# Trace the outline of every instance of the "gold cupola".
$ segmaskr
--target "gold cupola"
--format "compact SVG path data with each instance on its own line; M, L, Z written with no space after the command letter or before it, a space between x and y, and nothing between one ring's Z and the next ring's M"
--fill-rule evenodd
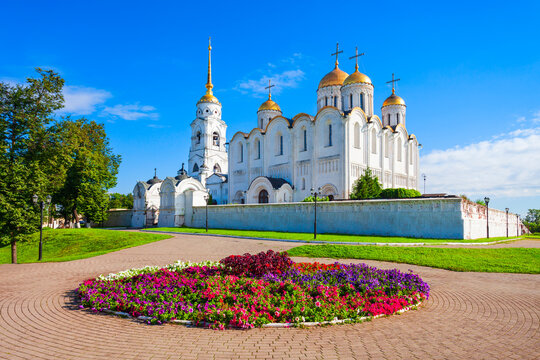
M319 89L330 86L342 86L344 82L347 78L350 75L338 68L338 62L336 59L335 67L334 69L323 77L320 82L318 88Z
M268 98L269 99L262 103L258 110L259 113L259 111L270 110L282 112L278 104L271 99L271 88L275 86L276 85L271 85L271 81L269 79L269 85L267 88L269 91Z
M206 87L207 90L205 95L203 95L197 103L197 104L206 102L221 105L217 98L213 95L212 87L213 89L213 87L211 75L211 41L209 37L209 44L208 49L209 53L208 56L208 71Z
M354 59L355 57L356 63L355 68L355 72L350 75L344 80L343 85L343 86L353 84L372 84L371 79L366 75L360 72L359 73L358 58L359 57L365 54L364 53L358 54L358 47L356 47L355 54Z
M400 81L400 79L395 79L394 76L394 72L392 75L392 80L387 82L388 83L392 83L392 93L383 103L382 107L384 107L392 105L401 105L406 106L405 101L399 96L395 94L395 85L394 87L395 82Z
M331 54L336 56L335 67L334 69L323 77L320 82L318 88L319 89L330 86L342 86L345 79L350 75L338 68L339 61L338 63L338 55L344 51L339 51L339 44L337 44L336 49L336 53Z

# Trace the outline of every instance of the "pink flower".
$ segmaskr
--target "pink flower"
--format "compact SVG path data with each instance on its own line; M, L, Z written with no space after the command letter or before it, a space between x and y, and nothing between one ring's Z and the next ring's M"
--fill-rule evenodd
M321 305L322 304L318 301L316 301L315 304L316 307L320 307Z

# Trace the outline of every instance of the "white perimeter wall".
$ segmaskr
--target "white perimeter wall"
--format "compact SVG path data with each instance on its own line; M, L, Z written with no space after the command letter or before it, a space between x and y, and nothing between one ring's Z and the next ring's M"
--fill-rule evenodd
M356 201L317 202L317 233L325 233L394 236L426 238L471 239L486 237L486 219L481 214L485 207L463 201L460 197L450 198L375 200ZM207 207L209 228L260 230L291 232L313 232L314 203L286 203L284 204L215 205ZM506 213L490 209L490 237L506 236ZM186 226L197 227L205 227L205 207L193 207L193 217L186 222ZM516 235L516 215L510 214L509 236Z

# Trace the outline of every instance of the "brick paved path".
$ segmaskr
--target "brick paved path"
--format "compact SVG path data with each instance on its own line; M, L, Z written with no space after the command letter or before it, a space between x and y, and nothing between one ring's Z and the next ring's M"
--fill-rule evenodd
M297 244L183 235L166 240L89 259L60 263L13 265L0 265L0 359L91 359L95 358L122 359L192 359L277 358L332 359L540 359L540 279L539 275L460 273L423 267L368 261L372 265L384 268L396 267L402 270L412 269L432 286L432 296L420 310L360 324L304 329L266 329L217 331L173 325L151 326L131 320L79 310L72 294L80 282L97 275L150 264L164 265L179 259L196 261L221 258L230 254L252 253L267 249L284 250Z

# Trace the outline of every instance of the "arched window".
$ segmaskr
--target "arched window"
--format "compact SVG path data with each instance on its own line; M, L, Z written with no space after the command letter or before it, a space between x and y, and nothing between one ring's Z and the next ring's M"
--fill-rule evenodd
M360 96L360 105L363 111L365 111L364 102L364 93L361 93Z
M328 124L328 146L332 146L332 124Z
M397 144L397 160L401 162L402 160L402 143L401 138L399 138Z
M259 120L259 128L263 129L263 119L262 116Z
M334 96L334 107L337 107L337 96Z
M353 106L353 96L351 92L350 97L350 107L352 110Z
M268 203L269 201L268 192L264 189L259 192L258 199L259 203Z
M391 122L391 116L392 115L388 114L388 125L392 125Z
M254 151L256 155L255 159L260 159L261 157L261 151L260 140L256 138L254 148L255 146L255 151Z
M300 189L305 190L306 186L305 178L302 178L302 188Z
M219 146L220 144L219 138L219 134L216 132L214 132L213 135L213 145L215 146Z
M199 168L197 164L195 163L193 168L193 172L195 173L199 171Z
M325 97L325 106L328 106L328 97Z
M307 151L307 131L304 127L303 130L303 151Z
M278 148L277 155L283 155L283 136L282 134L278 134Z
M354 128L354 147L356 148L360 148L360 127L359 123L355 123Z
M214 173L221 173L221 168L219 164L217 163L215 164L213 169Z
M242 163L243 161L243 145L241 142L239 145L239 162Z
M400 113L397 113L396 116L396 124L399 124L400 122Z
M372 129L372 153L375 154L377 153L377 137L376 130L374 129Z
M196 136L196 144L200 144L201 138L201 132L199 131L197 131Z

